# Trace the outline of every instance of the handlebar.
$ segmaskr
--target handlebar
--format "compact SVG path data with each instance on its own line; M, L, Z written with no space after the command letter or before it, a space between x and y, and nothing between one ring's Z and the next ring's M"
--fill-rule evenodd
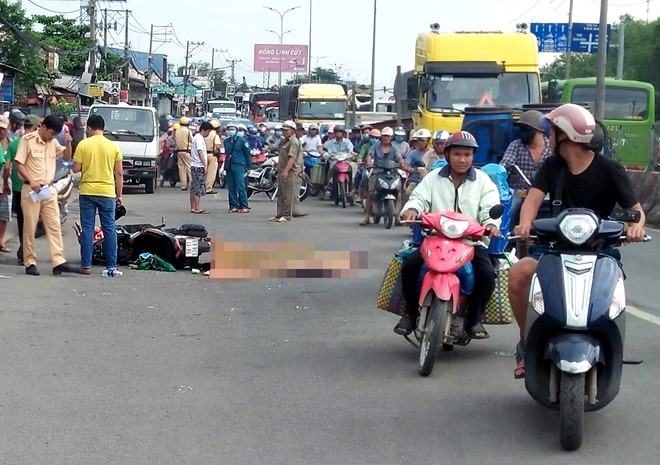
M507 237L509 242L516 241L522 239L522 235L515 235ZM646 235L645 235L642 241L643 242L649 242L652 240L652 236ZM530 234L529 239L534 240L538 239L538 235L531 235ZM623 235L618 238L622 241L626 241L627 240L627 236Z

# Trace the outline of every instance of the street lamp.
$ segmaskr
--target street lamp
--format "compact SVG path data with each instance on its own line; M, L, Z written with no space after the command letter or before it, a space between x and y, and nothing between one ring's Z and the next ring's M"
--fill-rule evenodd
M278 59L279 63L278 88L281 88L282 66L282 54L283 36L285 33L283 30L283 23L284 17L287 13L301 7L299 6L293 7L281 12L271 7L265 6L263 7L276 13L280 16L280 34L277 34L279 38L279 55ZM290 30L286 32L291 32Z

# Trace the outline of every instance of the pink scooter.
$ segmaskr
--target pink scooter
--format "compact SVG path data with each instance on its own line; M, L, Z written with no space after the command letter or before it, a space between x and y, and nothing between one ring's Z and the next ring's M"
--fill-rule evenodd
M334 166L336 191L335 189L335 205L337 205L341 202L343 208L346 208L347 201L352 207L354 204L354 200L350 192L351 170L351 166L349 162L348 154L342 153L335 157L336 162Z

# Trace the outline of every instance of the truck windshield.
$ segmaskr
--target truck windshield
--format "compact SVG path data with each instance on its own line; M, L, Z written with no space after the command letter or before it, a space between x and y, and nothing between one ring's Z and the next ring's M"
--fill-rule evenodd
M539 79L536 73L503 73L498 78L480 76L458 77L447 75L431 75L431 87L427 95L429 111L463 111L466 107L485 106L506 106L514 108L520 108L525 104L530 104L540 103Z
M326 101L304 100L299 102L298 107L298 117L301 119L345 119L345 114L347 105L346 101Z
M208 103L210 112L220 112L224 110L233 110L237 109L235 103L231 102L210 102Z
M607 86L605 94L604 119L609 120L633 120L644 121L649 118L648 111L648 106L650 97L648 93L642 89L611 87ZM587 103L592 110L595 106L595 97L596 91L595 87L589 86L577 86L572 90L571 101L577 103Z
M111 139L133 141L138 140L151 142L155 136L155 130L153 113L149 110L137 108L115 107L92 107L90 115L98 115L104 118L105 124L105 132L109 134Z

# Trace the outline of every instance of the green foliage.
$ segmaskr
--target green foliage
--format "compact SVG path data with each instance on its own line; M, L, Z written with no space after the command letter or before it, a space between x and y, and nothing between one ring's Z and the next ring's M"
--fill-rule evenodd
M50 107L52 114L63 114L67 115L71 114L75 111L76 105L68 103L61 97L60 100L55 104L51 104Z
M99 68L97 71L97 81L107 81L111 80L113 73L121 72L123 63L124 63L124 58L120 55L114 53L108 52L107 57L102 56Z
M338 83L342 81L340 77L332 68L328 68L316 67L312 72L312 77L311 81L317 83ZM308 75L296 75L295 78L287 81L286 84L290 85L293 84L300 84L308 82Z
M89 26L85 24L79 24L75 20L66 18L60 15L56 16L36 15L31 18L36 25L41 25L41 32L35 33L38 40L59 50L82 52L74 55L66 54L60 54L59 61L59 71L63 74L78 76L82 74L85 70L85 64L89 54L84 52L89 51Z

